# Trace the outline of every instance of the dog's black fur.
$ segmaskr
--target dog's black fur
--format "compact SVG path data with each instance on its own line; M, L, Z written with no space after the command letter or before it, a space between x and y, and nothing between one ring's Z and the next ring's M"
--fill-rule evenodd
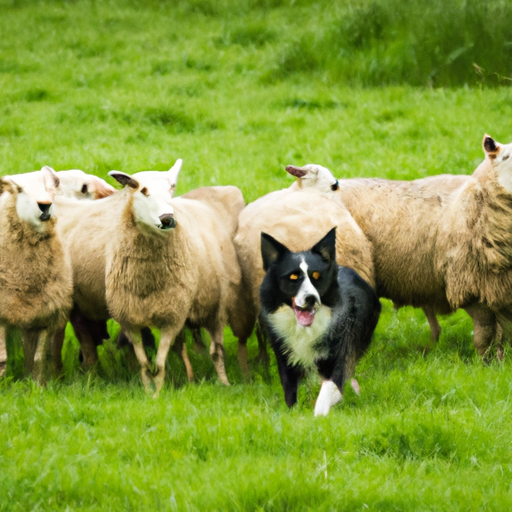
M272 315L284 305L293 308L292 302L306 276L299 266L303 260L308 266L307 271L311 283L316 289L323 305L331 308L331 315L320 338L313 345L316 368L323 379L333 381L341 393L347 380L353 376L356 361L361 357L369 345L380 314L381 306L376 293L353 269L337 265L335 247L335 227L324 238L308 251L293 253L269 235L262 233L261 248L266 275L260 288L261 310L260 321L266 330L276 357L286 403L290 407L296 403L298 383L305 369L304 364L289 362L290 339L287 343L275 330ZM303 309L313 308L314 304L308 299ZM292 274L302 274L298 277L289 278Z

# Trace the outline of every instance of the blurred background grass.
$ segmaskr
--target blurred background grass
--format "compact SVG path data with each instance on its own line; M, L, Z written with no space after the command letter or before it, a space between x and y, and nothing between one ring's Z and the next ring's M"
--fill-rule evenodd
M482 159L481 139L486 131L504 143L511 141L512 5L504 0L428 1L193 0L189 1L127 0L0 0L0 174L22 173L50 165L58 170L76 168L105 177L108 171L167 170L178 157L185 159L177 194L205 185L238 185L247 201L292 183L283 166L314 162L327 166L339 177L361 176L408 180L441 173L470 174ZM0 510L364 510L507 510L511 504L510 356L485 368L471 346L472 325L464 311L440 319L444 331L436 347L429 347L429 327L422 313L409 307L396 310L386 300L372 346L357 368L362 397L347 389L344 402L325 419L311 418L319 386L312 378L300 388L298 407L286 411L274 363L267 372L253 361L257 351L254 338L249 344L253 381L244 385L236 361L236 342L226 328L227 373L234 386L227 390L217 385L213 365L205 355L190 353L198 383L189 386L179 358L170 354L168 382L159 400L152 401L143 394L134 360L115 347L116 325L110 322L111 339L101 350L98 372L82 376L78 368L78 345L69 327L64 350L66 378L43 389L21 379L23 355L16 336L9 340L8 377L0 382Z

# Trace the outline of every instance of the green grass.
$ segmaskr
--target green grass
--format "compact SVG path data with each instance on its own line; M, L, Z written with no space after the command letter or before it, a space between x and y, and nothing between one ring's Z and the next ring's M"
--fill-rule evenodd
M167 170L178 157L185 159L177 193L206 185L237 184L248 201L292 183L283 166L313 162L328 166L338 177L363 176L410 179L441 173L469 174L482 159L481 140L486 131L504 143L511 140L512 101L509 87L498 87L492 71L508 77L509 3L487 2L488 16L482 15L483 2L452 3L440 12L438 1L404 10L395 0L358 3L267 0L121 1L44 1L0 0L0 174L27 172L48 164L57 169L80 168L103 177L111 168L131 172L147 169ZM386 301L372 347L357 367L361 398L347 388L344 402L323 419L312 418L319 384L313 377L300 386L298 407L286 410L274 362L268 372L254 362L257 350L254 338L249 344L253 381L245 385L237 365L235 340L226 329L227 374L234 385L228 390L217 384L213 366L205 355L191 353L197 383L189 385L178 356L170 354L166 387L157 401L144 395L133 358L110 342L100 350L101 362L96 374L82 375L77 365L78 345L69 328L64 351L65 377L43 389L22 378L23 354L16 337L10 339L7 377L0 382L0 511L53 510L426 510L505 510L511 508L511 357L484 367L471 346L472 323L463 311L442 319L443 335L435 348L429 348L429 327L422 313L407 307L396 311ZM421 57L421 66L402 57L407 47ZM484 75L475 74L472 60L485 69ZM442 85L473 84L477 87L447 88ZM486 45L483 59L478 57L481 43ZM443 34L452 33L456 47ZM451 65L438 67L451 55ZM109 325L114 339L118 327ZM429 83L437 88L414 88ZM475 28L475 12L482 23ZM390 87L362 87L383 83Z

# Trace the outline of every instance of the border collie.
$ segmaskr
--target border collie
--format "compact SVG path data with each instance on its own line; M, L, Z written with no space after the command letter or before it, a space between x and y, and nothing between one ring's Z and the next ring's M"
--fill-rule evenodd
M266 273L260 289L261 308L260 321L266 330L275 354L286 403L290 407L296 403L298 383L305 370L316 368L322 379L322 385L315 407L315 416L328 414L330 407L341 400L345 383L353 376L356 362L363 354L369 345L380 314L381 306L376 293L354 270L336 264L335 239L335 227L327 235L309 250L295 253L266 233L261 233L261 249L264 269Z

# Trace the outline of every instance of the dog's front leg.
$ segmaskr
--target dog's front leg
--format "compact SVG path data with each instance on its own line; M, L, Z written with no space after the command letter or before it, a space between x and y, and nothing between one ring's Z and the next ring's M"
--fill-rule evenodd
M274 345L272 345L276 356L277 364L287 406L291 407L297 403L297 393L298 385L301 373L300 369L296 366L292 366L288 363L287 356L282 353L281 348Z

